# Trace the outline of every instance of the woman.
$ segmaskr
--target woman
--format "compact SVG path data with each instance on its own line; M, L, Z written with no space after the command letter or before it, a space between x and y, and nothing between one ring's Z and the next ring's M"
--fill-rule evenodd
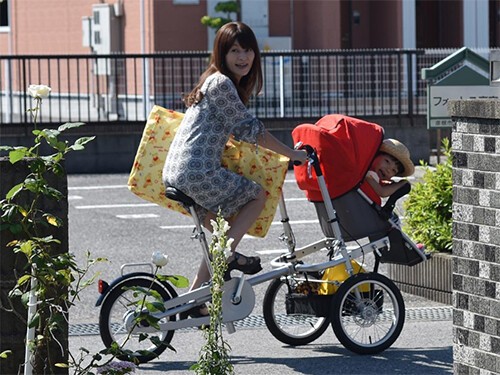
M234 251L243 236L258 217L264 207L266 198L265 191L260 185L221 166L221 157L226 143L231 136L237 139L263 146L297 161L303 162L307 159L305 151L294 150L283 144L266 131L262 122L251 115L245 106L253 93L257 93L261 90L263 82L259 49L254 33L248 26L240 22L232 22L223 26L217 33L209 66L201 76L197 85L184 99L187 110L169 151L163 171L163 178L165 185L175 187L193 199L197 205L196 209L201 221L211 231L210 220L215 218L219 208L231 227L226 235L234 240L231 248L233 255L228 258L228 270L237 269L248 274L254 274L262 270L259 257L248 257ZM198 287L210 277L207 266L203 261L190 289Z

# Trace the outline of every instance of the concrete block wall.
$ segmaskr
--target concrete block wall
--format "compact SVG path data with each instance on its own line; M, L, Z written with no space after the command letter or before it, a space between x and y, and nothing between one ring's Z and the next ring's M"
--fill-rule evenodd
M452 135L453 171L453 335L454 374L500 374L500 100L463 100L450 103L448 110L454 121Z
M124 124L115 123L87 124L80 128L70 130L63 138L71 143L82 136L96 136L96 139L85 146L85 151L67 155L65 164L68 174L81 173L129 173L131 169L144 128L144 122ZM430 151L434 147L434 139L436 135L427 130L425 116L420 116L413 118L402 118L395 116L365 118L366 120L377 123L384 127L386 137L395 138L403 142L409 149L414 163L418 164L420 160L429 161ZM315 123L319 118L279 119L267 119L263 120L269 131L284 143L293 146L291 132L295 126L304 123ZM21 126L0 126L0 133L1 145L8 145L13 146L33 144L30 125Z

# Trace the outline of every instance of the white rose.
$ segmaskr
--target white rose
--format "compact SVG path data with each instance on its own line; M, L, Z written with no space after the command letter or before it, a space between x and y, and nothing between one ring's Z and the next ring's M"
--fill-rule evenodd
M168 256L160 252L161 251L157 251L152 254L152 261L155 266L160 267L167 265L168 261Z
M42 99L48 97L49 93L50 93L51 89L49 86L43 85L30 85L28 88L28 93L34 98L38 98Z

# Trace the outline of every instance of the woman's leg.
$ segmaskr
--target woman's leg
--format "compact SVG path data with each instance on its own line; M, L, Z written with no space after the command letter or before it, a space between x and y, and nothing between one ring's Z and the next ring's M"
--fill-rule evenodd
M244 235L257 219L264 208L267 198L264 189L262 189L258 196L253 200L244 205L235 218L229 222L230 228L227 234L227 238L232 238L235 240L232 244L231 250L233 253Z
M264 190L262 190L256 198L242 207L235 219L229 221L230 227L226 237L234 239L231 249L233 253L244 235L259 216L263 209L267 198ZM190 288L191 291L201 286L205 282L210 280L210 273L204 259L201 264ZM215 220L216 216L210 212L206 216L203 224L207 230L212 231L210 220ZM241 263L244 264L245 260L242 259Z
M193 290L199 287L205 282L210 281L210 273L204 258L203 258L200 265L197 273L194 278L193 282L189 290ZM210 221L215 219L217 217L212 213L208 211L204 219L203 226L212 233L212 227Z
M231 247L231 251L234 252L241 239L257 219L264 208L267 197L265 191L262 189L258 196L253 200L250 201L242 207L237 216L233 219L228 220L230 228L227 234L227 238L233 238L233 242ZM213 231L210 221L216 219L216 215L211 212L208 212L203 223L204 227L211 232Z
M200 265L197 273L194 278L193 282L189 290L193 290L198 288L199 287L205 282L210 280L210 274L206 263L204 259L203 259Z

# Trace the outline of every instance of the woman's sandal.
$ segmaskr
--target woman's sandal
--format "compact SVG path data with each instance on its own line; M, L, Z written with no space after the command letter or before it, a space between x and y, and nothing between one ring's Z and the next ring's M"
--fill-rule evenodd
M194 318L203 318L211 315L208 312L208 308L206 304L203 303L200 305L192 307L188 310L181 313L181 319ZM204 324L199 328L204 327L209 325ZM202 309L206 311L206 314L202 313Z
M188 310L182 313L181 314L181 319L193 318L197 318L208 317L210 316L207 305L204 302L203 304L196 306L195 306ZM204 324L198 327L200 329L207 329L211 326L208 324ZM202 313L202 310L206 310L207 312L206 314Z
M236 252L233 253L233 258L228 264L227 270L224 278L226 281L230 279L230 272L233 270L238 270L246 274L250 274L252 275L257 273L262 270L260 258L258 257L248 257ZM241 262L244 260L244 263Z
M184 318L187 318L188 316L192 318L198 318L205 317L209 316L208 309L207 305L204 302L203 304L196 306L195 306L188 310L182 313ZM201 312L203 311L201 310L206 310L207 312L206 314Z

